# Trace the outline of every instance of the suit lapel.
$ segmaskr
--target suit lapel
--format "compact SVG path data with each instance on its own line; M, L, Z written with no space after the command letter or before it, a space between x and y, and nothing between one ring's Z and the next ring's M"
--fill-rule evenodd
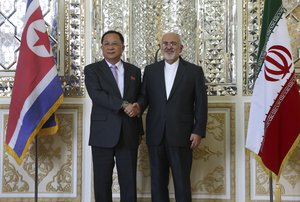
M117 83L111 71L109 66L108 65L105 60L103 60L99 63L101 63L100 68L103 74L104 78L106 78L112 85L112 89L120 98L121 96L120 91L118 87Z
M130 77L132 74L130 70L129 65L128 63L123 62L124 72L124 92L123 97L125 98L128 92L129 84L130 84L130 80L131 78Z
M157 75L158 77L157 81L158 85L159 88L157 89L161 89L161 93L164 95L162 96L166 101L167 99L166 92L165 79L165 75L164 70L165 62L163 61L159 63L158 67L158 71L159 71Z
M169 97L170 100L172 96L176 90L178 86L179 85L180 85L181 80L185 70L184 66L179 60L179 64L176 74L174 81Z

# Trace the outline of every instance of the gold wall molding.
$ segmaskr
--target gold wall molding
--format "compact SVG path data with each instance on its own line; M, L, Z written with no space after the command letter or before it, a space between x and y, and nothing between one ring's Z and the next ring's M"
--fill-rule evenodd
M38 179L39 201L76 202L80 202L82 195L82 119L82 110L83 106L78 104L67 105L63 104L56 113L59 121L59 129L57 134L52 136L38 136ZM0 193L1 199L7 202L17 201L22 202L33 200L35 184L35 163L36 153L35 148L36 142L34 141L30 146L26 155L22 163L18 165L15 160L2 149L1 152L2 160L1 169L2 171L1 176L2 180ZM5 132L8 116L8 105L0 105L0 112L2 123L1 139L5 142Z

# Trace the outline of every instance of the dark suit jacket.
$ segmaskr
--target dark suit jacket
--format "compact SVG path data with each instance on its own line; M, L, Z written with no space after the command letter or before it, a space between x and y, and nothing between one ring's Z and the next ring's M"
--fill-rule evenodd
M161 61L148 66L145 68L141 93L141 97L139 99L139 103L142 111L148 107L146 123L146 139L148 145L159 145L161 142L165 132L165 141L170 146L190 146L190 138L191 132L205 137L206 133L207 115L207 98L204 74L202 68L186 61L180 58L179 64L173 85L168 99L167 101L165 85L164 70L165 62Z
M126 115L121 108L123 100L126 100L131 103L136 102L140 93L141 81L141 72L139 68L129 63L123 62L124 70L124 94L122 98L113 75L108 65L104 59L102 61L91 64L85 67L84 71L85 75L85 82L88 93L93 103L91 115L90 136L89 145L94 146L110 148L115 146L120 138L121 128L123 133L125 144L131 148L137 148L139 143L139 135L143 135L143 131L141 118L135 117L136 118L131 118Z

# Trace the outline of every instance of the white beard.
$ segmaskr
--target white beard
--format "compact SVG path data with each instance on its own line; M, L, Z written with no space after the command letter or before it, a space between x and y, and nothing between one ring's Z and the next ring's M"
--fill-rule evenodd
M166 53L164 54L163 55L165 60L174 60L175 58L175 53L168 54Z

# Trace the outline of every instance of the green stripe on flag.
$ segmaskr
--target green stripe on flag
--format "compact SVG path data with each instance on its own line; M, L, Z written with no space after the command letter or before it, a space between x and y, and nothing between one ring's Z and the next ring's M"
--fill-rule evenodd
M271 34L276 26L278 22L281 18L284 12L284 9L282 5L282 0L265 0L264 6L264 10L261 28L260 39L259 44L257 69L255 71L255 77L256 79L261 69L264 62L264 59L266 51L266 45Z

